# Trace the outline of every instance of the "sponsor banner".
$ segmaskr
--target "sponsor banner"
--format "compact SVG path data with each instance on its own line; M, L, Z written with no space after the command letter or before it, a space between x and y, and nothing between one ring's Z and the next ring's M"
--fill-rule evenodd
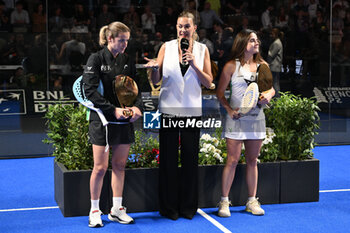
M0 90L0 115L23 115L27 114L26 104L25 91L22 89L17 89L12 90Z
M350 104L350 87L314 87L313 91L318 103L331 103L332 107L343 108L349 108Z
M67 97L71 95L71 92L67 93L63 91L49 91L33 90L32 93L28 93L28 94L32 94L32 98L33 100L31 108L32 112L37 113L45 113L50 105L58 104L59 103L64 104L68 104L77 103L77 101L73 98Z

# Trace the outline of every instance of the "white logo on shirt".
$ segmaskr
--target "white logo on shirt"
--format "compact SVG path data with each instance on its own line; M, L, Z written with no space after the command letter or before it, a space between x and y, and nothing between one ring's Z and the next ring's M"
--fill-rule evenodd
M110 69L112 68L108 65L101 65L101 71L104 72L112 70Z

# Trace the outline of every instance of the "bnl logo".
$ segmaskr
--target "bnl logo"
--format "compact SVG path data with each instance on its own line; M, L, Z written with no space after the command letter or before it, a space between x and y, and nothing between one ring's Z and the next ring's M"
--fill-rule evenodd
M160 119L161 113L160 114L158 109L157 112L144 112L143 119L143 128L146 129L160 129L161 123Z

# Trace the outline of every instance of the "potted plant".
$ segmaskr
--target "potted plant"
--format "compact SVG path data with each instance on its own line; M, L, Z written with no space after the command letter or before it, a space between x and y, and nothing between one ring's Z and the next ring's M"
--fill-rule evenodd
M313 158L313 154L312 150L315 145L314 137L319 126L319 119L318 112L320 109L317 105L315 98L308 98L294 95L288 92L281 93L281 97L272 100L271 105L265 112L267 120L267 124L273 129L273 137L262 147L261 158L262 161L280 161L281 172L280 173L281 184L280 191L280 203L293 202L318 201L319 195L319 160Z
M88 215L90 208L90 202L89 181L93 164L92 153L92 149L88 142L88 123L86 116L87 109L81 105L75 106L72 104L57 104L50 106L45 116L47 123L48 130L47 134L48 138L44 140L44 143L52 144L54 150L52 156L55 156L54 171L54 183L55 199L64 216L73 216ZM110 176L105 176L100 201L100 207L103 212L108 212L110 203L109 193Z

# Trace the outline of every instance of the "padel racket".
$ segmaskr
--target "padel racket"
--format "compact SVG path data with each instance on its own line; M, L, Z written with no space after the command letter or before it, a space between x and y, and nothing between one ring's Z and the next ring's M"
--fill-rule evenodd
M80 78L77 78L73 85L73 93L78 102L84 106L96 112L100 118L103 125L104 126L106 126L108 124L127 124L130 122L109 122L105 117L102 111L98 108L94 107L94 105L91 101L86 98L84 91L84 83L82 83L82 76L78 77ZM101 94L103 94L103 86L99 87L100 91Z
M244 115L251 111L257 104L259 97L259 92L257 83L253 82L248 85L247 89L246 89L241 102L241 105L238 111L239 113L240 114Z

